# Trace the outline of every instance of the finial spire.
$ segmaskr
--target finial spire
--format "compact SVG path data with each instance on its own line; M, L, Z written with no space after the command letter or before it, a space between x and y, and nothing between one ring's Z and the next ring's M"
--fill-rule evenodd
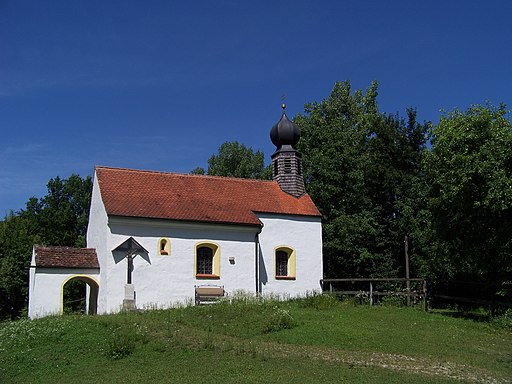
M276 147L276 152L271 156L272 160L272 173L273 179L277 181L281 189L285 192L297 198L301 196L305 193L305 187L302 172L301 154L297 151L296 146L300 139L300 130L298 126L289 120L285 112L286 106L283 99L282 106L282 115L280 119L272 128L270 132L270 137L272 142Z
M286 105L285 103L282 103L282 115L279 121L272 128L270 132L271 141L275 145L277 150L283 149L283 145L285 149L290 146L294 149L296 145L300 139L300 130L298 126L288 119L285 111Z

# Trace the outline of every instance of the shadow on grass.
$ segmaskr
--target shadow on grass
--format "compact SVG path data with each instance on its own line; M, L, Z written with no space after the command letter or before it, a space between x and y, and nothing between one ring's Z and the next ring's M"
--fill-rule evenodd
M428 312L434 313L453 318L470 320L481 323L489 323L491 319L489 313L483 312L477 312L462 310L438 309L432 309Z

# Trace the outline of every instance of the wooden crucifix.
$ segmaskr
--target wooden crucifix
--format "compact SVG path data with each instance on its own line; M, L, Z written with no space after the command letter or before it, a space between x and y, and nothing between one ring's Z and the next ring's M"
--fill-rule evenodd
M126 256L127 260L127 284L132 284L132 279L133 263L133 259L134 255L132 251L128 252Z
M149 252L143 247L132 237L130 237L120 245L113 250L122 252L126 254L127 264L127 284L132 284L133 261L134 257L138 254L145 253Z

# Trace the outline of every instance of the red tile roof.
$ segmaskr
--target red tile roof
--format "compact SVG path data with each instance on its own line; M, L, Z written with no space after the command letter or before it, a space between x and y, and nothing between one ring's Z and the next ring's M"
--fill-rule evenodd
M103 202L108 215L151 218L257 225L261 224L254 212L314 216L321 216L308 194L296 198L282 191L276 181L268 181L222 177L169 173L104 167L97 166L95 170Z
M95 249L87 248L80 248L64 247L50 246L46 247L40 246L35 246L36 264L37 267L58 268L85 268L98 269L99 266Z

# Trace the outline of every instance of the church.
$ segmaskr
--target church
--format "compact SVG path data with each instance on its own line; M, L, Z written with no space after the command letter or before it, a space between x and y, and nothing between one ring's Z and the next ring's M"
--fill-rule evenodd
M28 316L33 318L62 313L64 285L73 279L87 283L87 314L113 313L125 309L167 308L177 304L197 303L198 292L215 292L229 296L241 291L247 294L279 296L283 298L300 296L319 289L322 276L322 237L321 214L305 191L301 157L296 148L301 131L286 115L283 104L283 115L270 131L270 137L276 149L271 162L273 181L160 172L96 166L87 233L87 248L79 248L34 246L30 270Z

